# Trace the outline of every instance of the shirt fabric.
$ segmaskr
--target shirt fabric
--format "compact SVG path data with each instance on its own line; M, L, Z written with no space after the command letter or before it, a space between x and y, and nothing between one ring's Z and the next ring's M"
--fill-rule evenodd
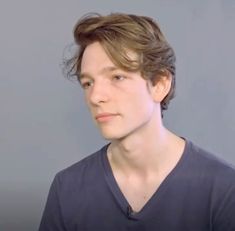
M100 150L62 171L56 174L51 186L39 229L39 231L129 231L231 231L235 231L235 169L231 166L218 158L214 155L202 149L186 139L185 149L182 156L175 167L164 180L150 199L138 213L133 213L130 206L121 191L113 175L107 156L107 145Z

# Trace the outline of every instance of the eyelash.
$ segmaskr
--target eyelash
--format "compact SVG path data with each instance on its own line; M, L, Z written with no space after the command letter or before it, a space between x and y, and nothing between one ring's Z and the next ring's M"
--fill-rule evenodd
M111 78L114 80L120 81L126 78L124 77L126 76L120 75L115 75Z
M81 81L81 85L83 89L87 89L92 85L92 81L86 81L82 83Z
M81 82L81 85L83 89L87 89L92 86L93 82L94 81L83 81L85 82ZM111 78L112 80L117 81L121 81L125 79L126 77L122 75L113 75Z

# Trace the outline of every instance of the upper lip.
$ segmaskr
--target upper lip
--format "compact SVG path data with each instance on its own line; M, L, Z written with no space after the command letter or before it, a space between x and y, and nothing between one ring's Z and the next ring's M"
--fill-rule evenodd
M103 117L114 116L118 114L114 113L104 112L105 113L100 113L95 116L95 119L98 119Z

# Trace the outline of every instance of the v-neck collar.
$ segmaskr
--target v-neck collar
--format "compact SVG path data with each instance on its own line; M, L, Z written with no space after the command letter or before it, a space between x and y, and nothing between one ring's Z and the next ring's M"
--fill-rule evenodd
M115 178L111 167L107 156L107 151L109 144L103 147L101 157L104 170L105 178L109 188L114 196L118 204L125 215L130 219L138 220L142 217L148 214L148 209L159 200L164 196L164 193L178 174L177 174L180 170L184 164L189 148L190 150L191 142L185 139L185 145L183 153L176 165L165 178L151 197L145 204L142 209L138 212L131 213L131 207L128 202L121 190ZM155 201L154 203L152 202Z

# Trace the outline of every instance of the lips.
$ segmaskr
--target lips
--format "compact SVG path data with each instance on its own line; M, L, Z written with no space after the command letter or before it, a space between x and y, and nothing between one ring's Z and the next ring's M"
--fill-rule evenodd
M95 119L99 122L105 122L109 121L115 117L116 116L118 115L114 113L99 113L101 114L97 114L95 117Z

